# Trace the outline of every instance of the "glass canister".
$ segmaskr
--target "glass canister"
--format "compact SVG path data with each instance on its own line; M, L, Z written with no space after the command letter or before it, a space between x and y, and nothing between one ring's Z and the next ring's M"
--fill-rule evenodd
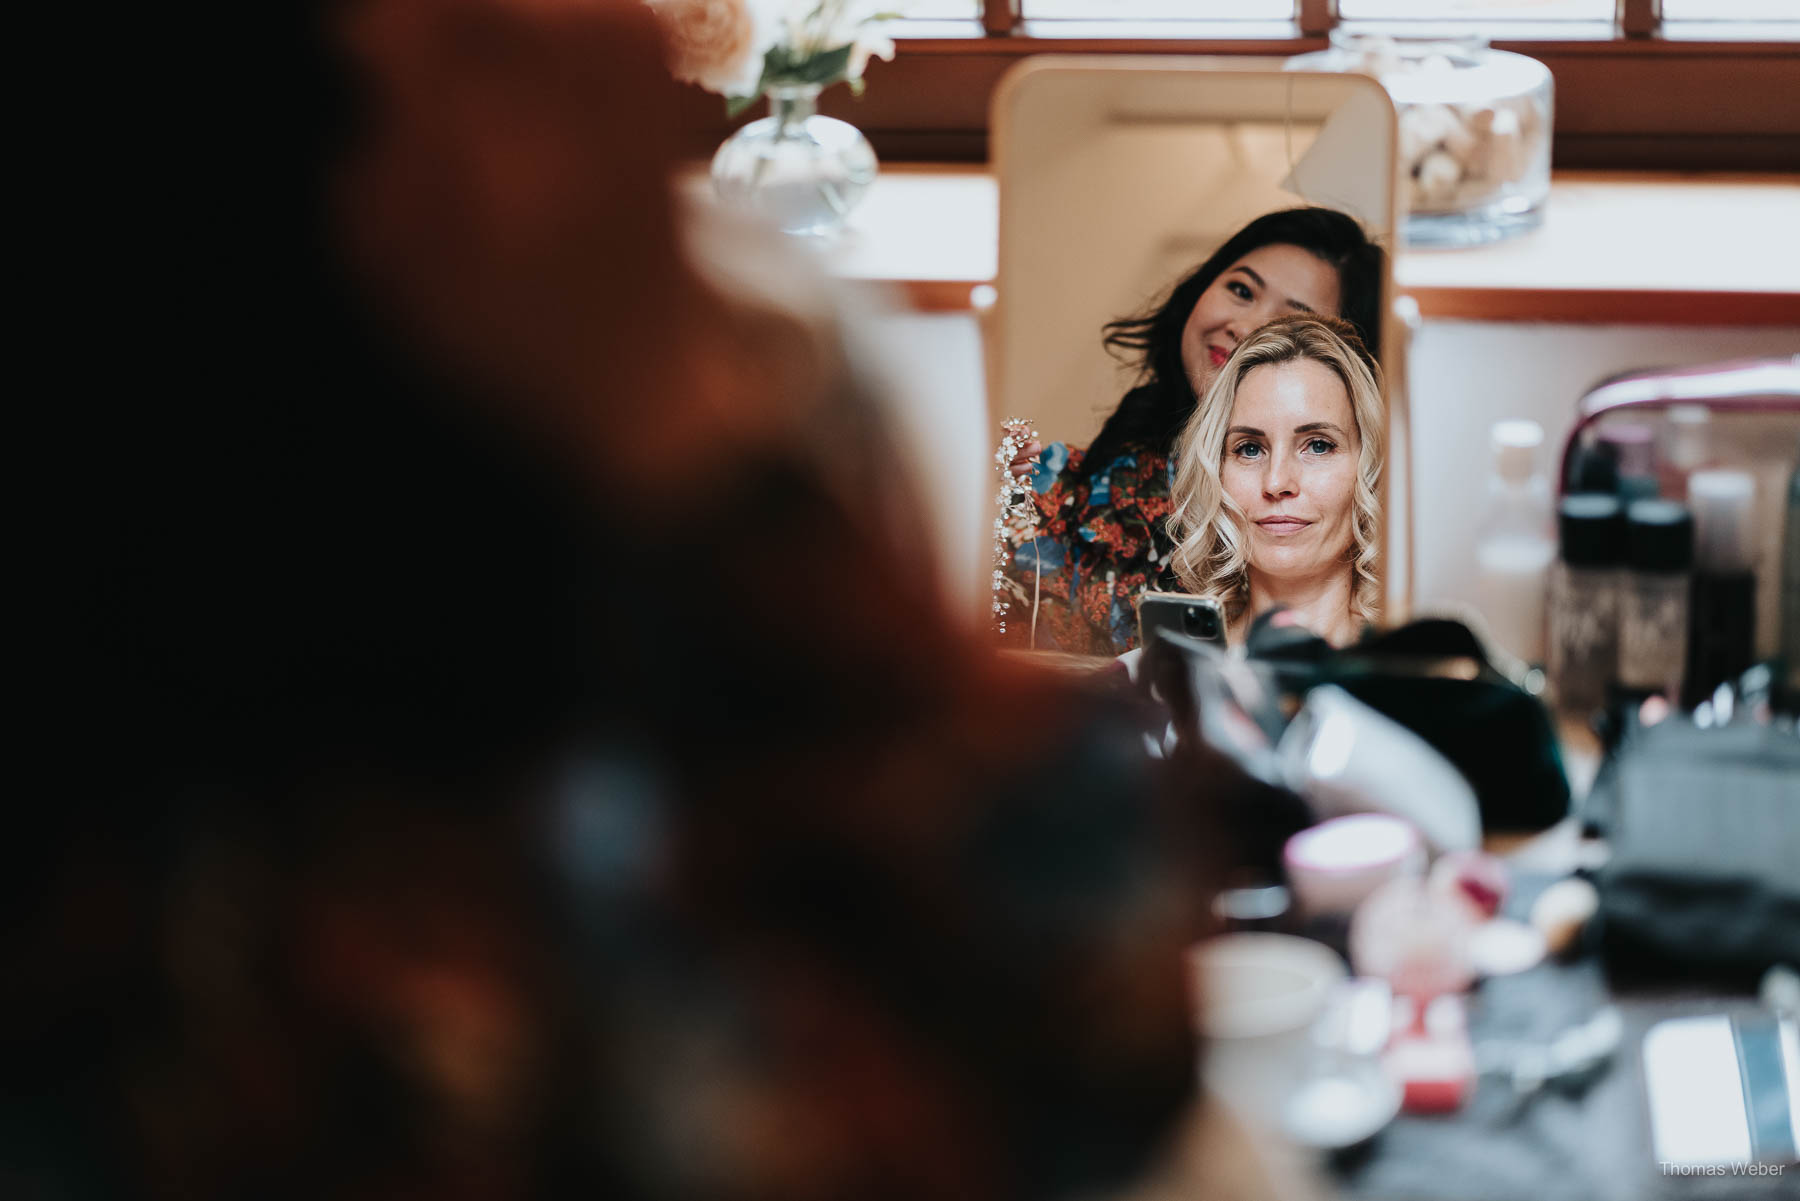
M1538 226L1549 187L1553 89L1549 70L1534 58L1489 48L1481 38L1414 39L1341 32L1333 31L1331 49L1296 57L1287 64L1292 69L1366 73L1382 81L1398 110L1400 168L1408 212L1404 229L1407 244L1430 247L1466 246L1494 241Z

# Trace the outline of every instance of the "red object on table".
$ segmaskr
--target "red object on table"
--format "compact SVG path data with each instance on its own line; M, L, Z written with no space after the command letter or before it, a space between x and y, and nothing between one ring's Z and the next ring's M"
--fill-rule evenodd
M1383 1058L1386 1071L1402 1086L1402 1108L1408 1112L1421 1113L1452 1112L1463 1107L1477 1078L1461 997L1447 996L1435 999L1425 1011L1423 1019L1395 1025L1397 1030Z

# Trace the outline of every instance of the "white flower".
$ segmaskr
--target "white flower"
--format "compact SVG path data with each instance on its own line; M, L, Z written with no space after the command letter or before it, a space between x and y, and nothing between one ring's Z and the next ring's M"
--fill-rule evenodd
M814 74L809 80L828 84L836 79L860 80L871 56L891 61L896 50L893 40L882 31L895 6L882 0L646 0L659 17L670 39L672 73L678 78L731 97L754 96L763 74L765 56L773 48L781 48L785 62L776 69L784 76L822 55L849 49L842 73L826 79Z
M879 32L873 27L865 27L858 35L854 43L848 66L848 79L861 79L870 57L876 57L886 61L892 61L895 54L895 44L893 39Z
M855 46L885 14L883 0L791 0L787 12L787 44L802 58ZM847 78L858 78L861 65L866 63L867 53L858 54L852 50L859 64L859 69L848 71ZM884 43L889 45L886 57L892 57L891 44L880 38L874 48Z

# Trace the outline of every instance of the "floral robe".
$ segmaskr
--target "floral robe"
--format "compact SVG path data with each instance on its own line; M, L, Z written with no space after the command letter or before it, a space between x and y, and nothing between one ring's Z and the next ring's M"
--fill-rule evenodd
M1146 588L1175 589L1167 567L1175 545L1165 525L1172 510L1173 463L1168 455L1146 443L1128 443L1093 477L1077 481L1085 452L1056 442L1046 447L1035 464L1031 479L1035 492L1031 515L1008 522L1003 532L1010 555L999 583L1001 598L1008 603L1003 640L1007 645L1094 655L1118 655L1138 645L1137 604ZM1034 595L1036 599L1036 635L1032 636Z

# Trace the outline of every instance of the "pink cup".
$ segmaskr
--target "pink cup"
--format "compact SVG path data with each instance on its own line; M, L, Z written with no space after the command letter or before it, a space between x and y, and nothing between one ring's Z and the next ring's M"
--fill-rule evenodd
M1390 879L1423 874L1427 859L1419 834L1411 824L1391 815L1370 813L1340 816L1298 833L1288 840L1283 854L1290 885L1301 908L1310 915L1349 914L1365 898Z

